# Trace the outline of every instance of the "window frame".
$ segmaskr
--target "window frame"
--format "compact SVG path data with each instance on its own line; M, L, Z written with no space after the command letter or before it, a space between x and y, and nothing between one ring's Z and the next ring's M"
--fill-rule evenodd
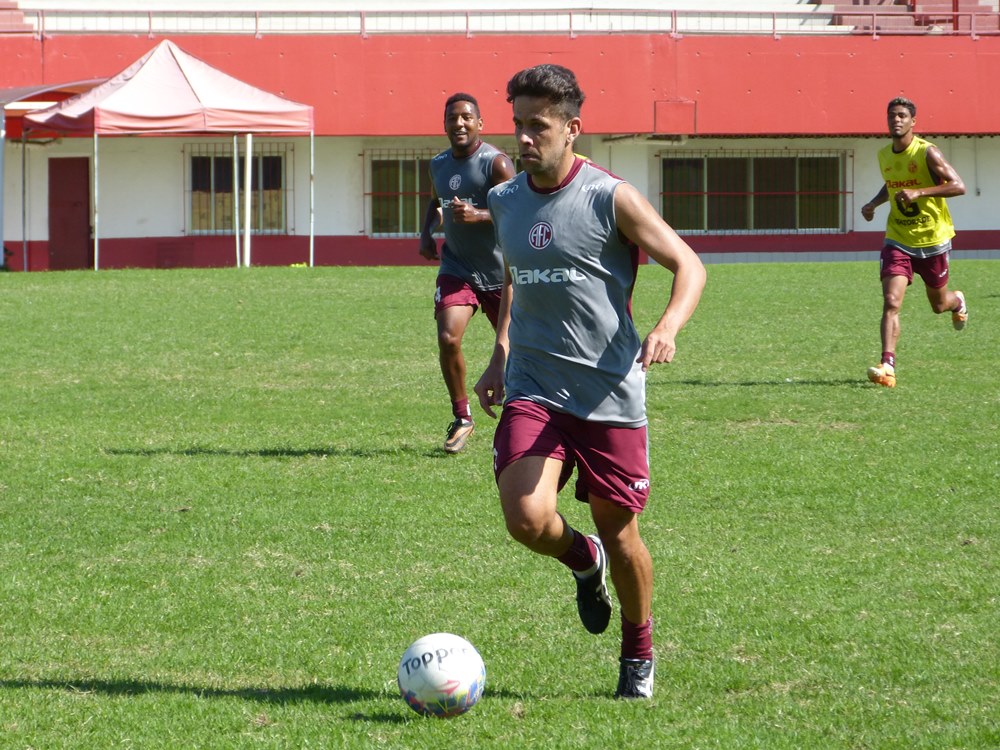
M429 201L433 195L429 169L430 160L439 153L440 149L418 147L410 149L368 149L364 152L365 168L365 181L363 193L366 236L382 239L419 237ZM385 187L375 185L376 179L377 162L396 162L398 166L407 163L412 165L414 178L413 190L407 190L404 181L404 170L399 168L396 190L375 189ZM396 196L398 203L396 210L396 231L377 231L376 206L379 198L390 198ZM411 232L405 225L407 209L413 211L414 228ZM407 197L415 203L408 209L404 202ZM435 234L440 234L442 230L439 225Z
M659 211L662 217L681 234L698 235L744 235L839 234L849 232L848 209L854 193L847 187L852 184L853 151L837 149L723 149L713 150L662 150L657 153L659 185ZM811 159L836 159L836 189L818 190L803 190L803 163ZM768 190L765 185L757 186L756 177L766 161L776 162L794 159L794 190ZM671 190L665 169L671 161L689 161L700 164L700 186L683 190ZM761 206L767 201L779 206L783 196L793 199L794 227L760 226ZM720 189L719 184L711 185L713 160L720 169L727 161L732 168L741 161L744 166L743 184L734 184L730 190ZM667 203L672 195L696 200L688 204L688 215L699 219L700 227L683 226L683 221L672 222ZM742 218L738 225L725 226L713 221L713 213L720 214L722 205L739 206ZM836 226L803 226L804 213L824 213L837 216ZM813 204L824 197L833 197L837 203L833 208L806 204L811 200ZM674 217L682 212L674 211Z
M238 203L233 199L232 178L228 178L228 191L216 191L216 180L220 174L232 175L234 142L197 142L184 144L182 148L184 193L184 234L191 236L230 236L238 229L244 231L243 221L245 216L245 152L236 144L238 167L236 178L238 186ZM263 140L252 143L252 157L251 193L254 204L251 211L251 235L291 235L295 233L294 220L294 142ZM198 226L198 210L195 205L196 195L207 191L195 189L195 159L209 159L208 227ZM278 159L278 188L267 188L273 183L274 173L265 172L271 159ZM238 205L239 215L217 218L221 200L224 210L234 209ZM280 220L265 227L267 217L276 217ZM218 160L225 160L225 166L220 170L217 166ZM264 193L272 194L267 200Z

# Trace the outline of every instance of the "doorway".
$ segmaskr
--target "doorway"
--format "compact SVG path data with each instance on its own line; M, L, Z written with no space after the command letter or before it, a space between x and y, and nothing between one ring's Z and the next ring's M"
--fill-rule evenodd
M49 158L48 170L49 197L48 201L49 235L48 249L49 255L48 270L73 270L93 267L93 245L90 218L90 185L89 158Z

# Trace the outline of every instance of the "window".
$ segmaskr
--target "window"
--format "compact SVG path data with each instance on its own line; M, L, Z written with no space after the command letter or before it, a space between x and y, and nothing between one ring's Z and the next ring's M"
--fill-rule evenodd
M661 214L678 231L719 233L734 232L777 233L794 231L839 232L845 230L844 154L825 152L720 152L716 154L696 156L661 154Z
M233 232L235 226L241 225L245 215L245 155L239 155L235 180L239 193L234 197L234 168L231 144L193 144L187 146L189 173L187 182L189 187L189 200L188 231L194 234L224 234ZM251 231L260 234L289 234L289 197L291 180L287 172L293 160L288 158L293 151L292 144L254 144L251 162ZM239 202L239 218L234 223L234 212Z
M392 236L415 236L420 233L427 206L432 194L432 188L429 173L430 160L436 152L417 152L375 151L370 153L370 189L365 193L369 203L370 231L371 235Z

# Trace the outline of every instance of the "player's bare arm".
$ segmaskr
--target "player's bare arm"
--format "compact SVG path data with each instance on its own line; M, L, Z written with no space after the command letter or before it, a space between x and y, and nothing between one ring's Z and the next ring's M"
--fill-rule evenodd
M888 187L883 183L878 194L870 201L861 207L861 212L866 221L873 221L875 209L888 201Z
M945 159L938 148L932 146L927 149L927 166L936 183L934 186L920 188L901 190L896 194L896 200L902 205L911 203L919 198L938 197L954 197L964 195L966 191L965 183L953 167Z
M452 219L459 224L470 224L487 222L492 224L492 218L487 208L477 208L473 204L463 201L455 195L451 200ZM512 160L505 154L498 154L494 159L491 166L491 185L495 186L506 181L514 176L514 168Z
M505 154L498 154L495 158L491 166L491 179L493 186L503 183L515 176L515 171L513 161Z
M492 407L502 405L505 396L504 381L504 374L509 347L508 335L513 287L509 268L505 268L505 278L499 306L494 352L486 369L475 386L474 391L478 396L480 405L486 414L493 418L498 417Z
M615 192L615 211L618 228L621 234L644 250L652 259L672 272L674 276L669 300L662 316L644 341L637 361L641 362L644 370L654 363L666 363L671 362L676 351L675 337L696 309L706 280L706 273L702 262L690 247L662 218L643 196L630 184L622 183Z
M421 232L419 252L421 256L428 260L440 260L437 243L433 236L434 230L441 225L443 218L436 192L432 185L432 194L426 210Z

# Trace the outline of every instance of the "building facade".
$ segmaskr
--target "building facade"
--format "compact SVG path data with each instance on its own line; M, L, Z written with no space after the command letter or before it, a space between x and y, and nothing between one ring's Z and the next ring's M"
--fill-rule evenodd
M753 4L753 10L691 2L692 12L663 2L645 11L522 9L513 1L503 10L411 9L398 1L361 12L340 3L303 2L242 12L226 8L164 11L94 10L95 2L62 13L20 2L24 30L0 35L2 88L48 86L115 75L165 37L209 64L255 86L316 108L314 149L307 138L254 136L250 163L253 264L418 264L416 238L429 194L426 161L448 145L443 133L443 103L454 91L469 91L481 101L485 139L516 155L504 85L517 69L546 61L574 68L587 96L578 150L633 183L706 260L853 259L876 257L885 217L866 223L859 210L880 188L876 151L887 140L886 102L901 94L918 103L917 130L936 143L966 181L968 194L951 202L958 254L992 258L1000 246L1000 100L988 94L1000 75L1000 45L994 8L985 6L951 18L952 29L892 27L915 7L905 3L870 27L812 4ZM99 175L101 268L235 265L236 203L244 198L245 145L239 138L191 136L101 137ZM88 137L22 136L17 117L30 103L7 108L4 154L3 238L12 271L89 267L93 209L94 141Z

